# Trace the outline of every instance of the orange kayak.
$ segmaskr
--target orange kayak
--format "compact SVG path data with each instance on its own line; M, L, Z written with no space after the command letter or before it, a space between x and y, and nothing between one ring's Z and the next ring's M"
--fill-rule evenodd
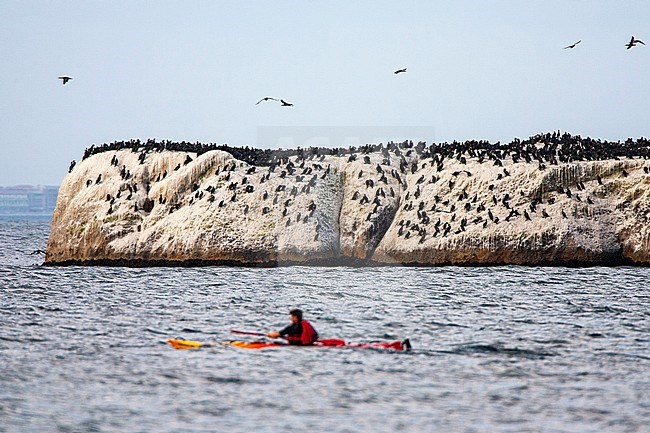
M191 349L196 349L204 347L210 347L222 345L245 349L261 349L270 348L293 347L287 344L270 341L253 341L249 342L243 341L225 341L221 343L209 343L196 341L177 339L169 339L168 342L173 348L182 350ZM410 349L411 345L409 340L385 342L348 343L341 339L324 339L316 341L313 346L292 346L295 347L322 347L357 348L386 349L401 351L405 351Z

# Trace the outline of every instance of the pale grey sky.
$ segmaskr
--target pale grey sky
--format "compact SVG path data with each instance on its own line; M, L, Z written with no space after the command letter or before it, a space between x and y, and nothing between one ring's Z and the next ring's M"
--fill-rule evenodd
M413 129L413 138L439 142L474 138L506 141L556 129L611 140L650 135L650 1L368 1L364 2L246 1L161 2L145 1L0 1L0 184L60 184L72 159L78 160L88 145L133 138L149 138L226 143L237 146L276 146L275 134L284 138L294 130L297 144L312 132L334 139L357 135L399 139ZM271 102L254 105L264 96L282 97L296 105L288 109ZM633 35L649 44L626 50L625 45ZM74 77L65 87L57 78L62 74ZM561 48L582 39L573 51ZM394 70L406 67L407 74L393 75Z

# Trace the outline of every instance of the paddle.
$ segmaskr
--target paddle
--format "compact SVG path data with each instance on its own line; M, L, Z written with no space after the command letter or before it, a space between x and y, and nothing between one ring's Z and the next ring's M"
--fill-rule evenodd
M238 334L247 335L262 336L266 336L266 334L265 333L257 332L246 331L236 330L230 330L231 333Z
M207 347L216 346L221 343L206 343L197 341L174 339L169 339L168 341L174 348L179 349L197 349L203 347ZM258 332L243 331L237 330L232 330L229 332L236 334L250 335L259 336L266 336L266 334Z
M198 349L202 347L208 347L217 346L219 343L208 343L196 341L187 340L173 339L167 339L168 343L176 349Z
M249 335L267 337L267 334L259 332L255 332L238 330L230 330L230 332L236 334ZM277 338L285 339L288 337L282 336L278 336L280 337L274 337Z

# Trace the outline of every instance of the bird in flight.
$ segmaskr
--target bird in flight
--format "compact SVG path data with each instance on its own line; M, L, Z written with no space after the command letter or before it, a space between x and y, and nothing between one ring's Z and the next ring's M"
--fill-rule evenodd
M62 84L64 85L73 78L66 76L59 76L61 77L57 77L62 80Z
M646 44L642 41L634 38L636 37L632 36L630 41L626 46L628 50L633 47L634 47L639 43L643 45L645 45Z
M576 42L563 48L564 49L571 49L576 48L574 47L581 43L581 40L580 40Z
M269 100L278 101L278 99L270 97L265 97L263 98L254 105L256 105L261 104L259 103L267 101Z
M295 105L292 103L286 102L285 100L281 99L280 101L282 105L283 106L285 106L290 107Z
M396 74L403 73L407 72L407 68L404 68L402 69L397 70L393 73Z

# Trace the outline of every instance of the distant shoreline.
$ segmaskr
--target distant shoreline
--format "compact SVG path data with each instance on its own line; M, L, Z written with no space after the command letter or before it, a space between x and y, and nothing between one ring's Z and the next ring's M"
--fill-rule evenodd
M47 214L0 214L0 220L46 220L44 219L51 220L53 215L53 213Z

